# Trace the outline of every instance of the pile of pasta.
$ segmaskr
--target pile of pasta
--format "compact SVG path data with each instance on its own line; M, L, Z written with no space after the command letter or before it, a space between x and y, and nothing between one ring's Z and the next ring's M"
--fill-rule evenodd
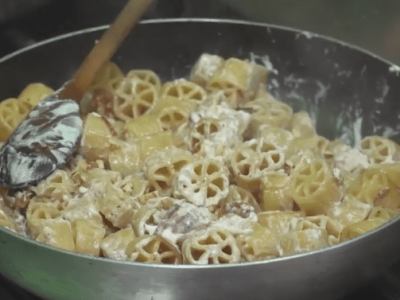
M400 147L389 139L377 136L366 137L355 149L338 140L330 141L318 135L307 112L293 112L292 108L271 96L266 90L267 68L250 62L234 58L224 59L215 55L203 54L193 68L189 78L162 83L156 73L149 70L133 70L125 74L111 61L102 67L80 104L84 123L81 144L73 159L65 166L37 185L18 192L1 190L0 225L48 245L84 254L138 262L208 264L232 263L270 259L329 246L358 236L381 225L399 214L400 202ZM0 138L4 141L32 107L53 91L42 84L31 84L16 98L0 102Z

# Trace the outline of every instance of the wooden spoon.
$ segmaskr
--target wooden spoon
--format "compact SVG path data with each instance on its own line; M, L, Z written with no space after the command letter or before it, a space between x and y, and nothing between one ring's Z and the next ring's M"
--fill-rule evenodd
M61 89L33 108L27 116L11 135L8 140L0 150L0 186L13 189L22 188L30 185L34 185L46 178L53 172L66 164L76 149L82 136L82 121L80 117L78 103L92 82L99 68L110 59L131 29L135 25L153 0L130 0L110 27L105 33L86 58L81 66L70 81L65 84Z

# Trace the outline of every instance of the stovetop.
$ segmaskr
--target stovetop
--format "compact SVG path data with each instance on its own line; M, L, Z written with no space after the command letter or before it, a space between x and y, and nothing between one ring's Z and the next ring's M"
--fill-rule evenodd
M81 29L110 23L127 0L78 0L60 1L54 0L48 4L4 24L0 24L0 57L39 41L61 34ZM152 7L144 18L198 17L240 19L249 19L226 4L217 0L155 0ZM379 277L340 300L351 300L355 299L372 300L389 300L400 299L400 260ZM5 300L41 300L41 299L20 288L0 275L0 299Z

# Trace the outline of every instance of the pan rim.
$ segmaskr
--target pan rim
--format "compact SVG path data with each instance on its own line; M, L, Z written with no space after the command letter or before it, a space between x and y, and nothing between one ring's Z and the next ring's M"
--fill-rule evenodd
M397 217L370 231L358 237L333 245L310 251L267 260L214 265L196 265L182 264L178 265L160 264L155 264L136 262L118 260L110 258L91 256L60 249L40 243L28 237L17 234L6 228L0 227L1 234L8 234L23 240L34 246L44 247L48 250L59 252L72 256L76 256L89 261L96 261L100 263L107 263L146 268L158 268L187 270L211 269L240 268L256 266L277 264L283 262L292 261L296 259L314 256L322 253L326 254L332 251L336 251L341 248L348 247L370 236L378 233L394 223L400 221L400 216ZM246 25L283 30L305 35L308 37L322 39L365 54L379 60L388 65L388 72L392 72L391 70L392 66L399 77L400 71L400 67L384 58L360 47L331 37L289 27L258 22L240 20L224 19L198 18L173 18L169 19L154 19L141 21L139 25L170 23L210 23L231 24ZM79 35L103 31L107 29L110 25L101 25L71 32L53 37L28 46L0 58L0 64L31 50L45 45Z

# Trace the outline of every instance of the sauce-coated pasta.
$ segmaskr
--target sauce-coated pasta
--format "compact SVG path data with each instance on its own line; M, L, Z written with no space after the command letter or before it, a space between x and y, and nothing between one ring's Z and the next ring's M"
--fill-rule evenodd
M265 67L234 58L224 59L215 55L203 54L193 68L190 78L163 83L152 70L131 70L125 74L113 63L105 64L80 103L83 122L83 134L80 146L70 162L37 185L18 191L0 190L0 225L8 229L50 246L83 254L121 260L156 263L222 264L270 259L329 246L358 236L381 225L400 213L400 146L386 138L375 136L365 137L357 147L351 148L338 140L330 141L318 135L307 111L294 112L291 107L266 92L267 71ZM54 90L42 84L30 84L17 98L7 99L0 103L0 141L4 142L32 108Z

